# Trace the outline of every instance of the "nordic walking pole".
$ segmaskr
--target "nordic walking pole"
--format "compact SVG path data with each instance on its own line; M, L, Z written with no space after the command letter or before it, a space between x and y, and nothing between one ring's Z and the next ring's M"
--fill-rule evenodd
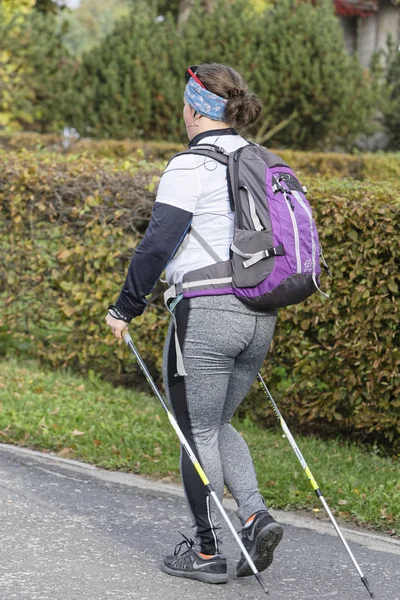
M259 573L230 520L216 494L213 488L195 455L191 449L177 422L167 406L138 351L133 342L129 333L126 328L123 333L123 338L126 344L130 349L136 358L139 365L149 384L166 413L171 424L188 456L210 495L213 499L230 529L232 533L264 593L268 595L269 593L265 586L260 573Z
M267 397L277 418L279 421L286 436L305 472L317 496L323 505L335 529L346 549L350 557L360 576L361 580L368 592L371 598L374 598L374 594L371 591L367 579L363 574L349 546L340 530L338 525L321 491L296 443L281 414L261 375L259 372L257 378L264 393Z

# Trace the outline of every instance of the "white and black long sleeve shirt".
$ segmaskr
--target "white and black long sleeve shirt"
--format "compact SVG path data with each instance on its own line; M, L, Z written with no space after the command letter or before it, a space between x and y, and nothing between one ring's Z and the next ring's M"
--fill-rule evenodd
M145 297L151 292L165 268L168 283L180 283L185 273L212 264L213 260L200 244L189 232L192 226L223 260L228 260L234 229L234 214L230 209L226 166L207 157L190 154L185 154L171 160L161 178L150 222L145 234L131 261L125 282L116 304L117 308L127 317L131 319L143 313L147 303ZM190 142L189 149L199 144L213 144L223 148L229 153L247 144L246 140L239 135L232 128L205 132L197 136ZM185 239L183 252L177 251Z

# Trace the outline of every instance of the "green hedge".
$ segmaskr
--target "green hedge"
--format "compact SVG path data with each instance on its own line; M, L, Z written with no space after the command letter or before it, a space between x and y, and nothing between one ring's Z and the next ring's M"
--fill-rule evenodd
M54 134L25 133L10 134L0 133L0 147L8 151L20 152L25 150L40 153L48 152L70 156L80 156L96 158L145 158L151 160L168 160L176 153L184 150L185 145L177 143L160 141L122 140L95 140L87 138L72 140L65 147L66 140L61 136ZM334 176L349 177L359 180L369 179L377 181L400 178L400 153L372 154L367 153L356 155L341 153L319 152L306 152L272 148L272 150L282 156L300 175L306 175L330 177Z
M0 132L0 148L18 152L25 150L37 152L52 152L73 155L77 154L86 156L102 158L116 158L129 157L137 153L147 158L162 159L167 160L176 153L184 149L184 145L171 142L154 141L150 142L126 140L94 140L86 138L80 139L67 139L59 135L54 134L20 133L10 135Z
M139 157L115 159L43 153L36 155L26 152L1 152L3 166L0 176L0 234L1 238L0 295L0 325L3 329L3 343L34 354L56 367L69 365L82 370L92 369L123 382L143 382L124 346L115 342L104 322L107 304L116 298L124 278L132 250L142 235L149 217L160 168ZM398 178L386 176L380 181L312 176L308 157L291 153L292 162L301 167L303 183L308 186L325 254L335 277L330 281L324 278L322 286L332 296L327 302L315 295L303 304L281 311L272 350L265 364L264 372L288 422L299 430L329 435L339 433L360 441L381 444L393 452L400 451L400 403L396 396L399 384L398 295L400 220ZM159 374L163 342L168 319L161 305L161 289L157 286L148 311L130 327L132 334L154 373ZM255 387L241 409L263 423L272 424L274 419L262 395ZM376 157L386 175L392 171L392 160ZM338 164L345 164L346 158L338 155ZM369 156L354 159L368 162Z

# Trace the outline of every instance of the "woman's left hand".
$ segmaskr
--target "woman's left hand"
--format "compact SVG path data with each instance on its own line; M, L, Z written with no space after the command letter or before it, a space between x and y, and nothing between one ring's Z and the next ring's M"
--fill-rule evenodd
M129 326L126 322L119 319L116 319L109 314L107 314L106 319L105 319L107 324L111 329L114 335L117 339L122 339L122 334L124 330Z

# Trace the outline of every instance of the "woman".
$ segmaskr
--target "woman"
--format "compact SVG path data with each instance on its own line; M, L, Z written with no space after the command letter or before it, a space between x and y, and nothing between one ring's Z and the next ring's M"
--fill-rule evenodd
M242 523L242 539L259 572L271 565L274 550L282 538L283 530L272 518L258 489L254 468L247 444L230 423L236 410L248 392L266 356L274 333L276 313L262 313L252 310L231 294L214 290L214 295L204 295L188 299L178 296L174 302L174 319L171 323L164 350L163 369L165 388L179 425L221 500L225 484L238 504L238 516ZM116 304L110 307L106 320L117 338L121 338L126 323L143 312L146 306L145 296L150 293L165 268L168 282L177 286L188 272L205 269L214 262L206 246L224 261L228 259L233 236L234 216L230 206L225 166L207 157L184 153L172 159L162 176L148 229L131 262L126 280ZM183 116L191 148L201 144L215 144L229 153L247 144L233 127L247 127L256 121L261 111L261 103L255 95L249 93L242 77L230 67L219 64L204 64L187 69ZM206 490L186 453L181 453L181 473L188 503L193 517L195 540L186 539L176 547L174 555L164 558L164 569L168 574L215 583L227 582L226 558L221 554L220 526L219 515L211 504ZM253 575L242 554L237 566L237 577ZM181 348L183 365L176 365Z

